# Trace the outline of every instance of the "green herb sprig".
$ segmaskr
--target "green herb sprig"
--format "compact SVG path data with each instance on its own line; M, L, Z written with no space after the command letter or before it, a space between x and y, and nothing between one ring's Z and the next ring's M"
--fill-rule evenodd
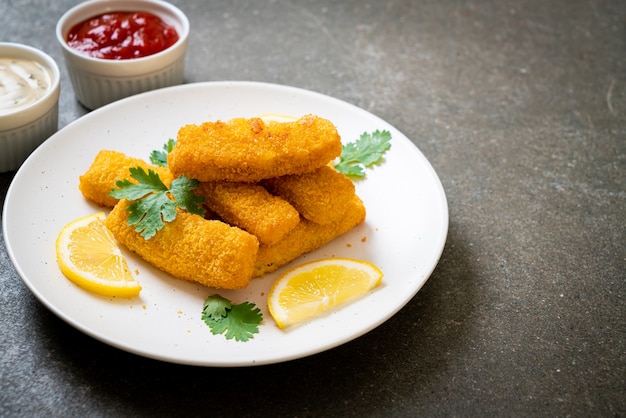
M157 166L162 167L167 167L168 165L167 157L174 147L176 142L174 139L170 138L167 143L163 144L163 151L159 150L153 150L149 156L151 163Z
M109 194L113 197L119 199L127 199L132 202L127 209L130 213L127 218L129 225L135 225L135 231L139 233L147 240L153 237L164 226L164 222L171 222L177 217L177 207L193 214L204 215L205 210L202 206L203 198L191 192L200 184L197 180L181 176L172 181L169 188L162 182L158 174L150 168L147 173L142 167L132 167L129 169L131 178L135 179L138 183L134 183L127 179L117 181L116 186L120 189L113 189Z
M255 334L259 332L258 326L262 322L263 318L261 311L255 304L249 302L245 302L238 304L234 304L229 300L215 293L214 295L208 296L203 305L202 314L201 318L210 328L212 334L217 335L223 334L226 339L232 339L243 342L253 338Z
M344 145L342 151L339 161L335 166L335 169L348 176L355 177L365 177L365 168L369 167L381 161L385 152L391 147L391 135L389 131L383 130L384 131L377 130L372 133L363 132L358 140Z

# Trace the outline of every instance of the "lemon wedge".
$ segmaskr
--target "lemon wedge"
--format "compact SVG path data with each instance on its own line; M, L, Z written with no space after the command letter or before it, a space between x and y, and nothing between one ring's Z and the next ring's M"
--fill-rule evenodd
M279 123L288 122L293 122L297 120L298 118L294 116L285 114L273 113L266 113L258 116L259 118L263 120L266 124L272 122L281 122Z
M367 261L345 258L329 258L314 261L297 266L283 273L275 282L270 290L268 297L268 309L280 329L312 318L358 296L362 295L380 284L383 274L379 268Z
M63 274L70 280L82 288L104 296L131 297L138 295L142 288L132 275L115 239L104 223L105 215L102 211L75 220L63 227L56 240L56 251L58 264Z

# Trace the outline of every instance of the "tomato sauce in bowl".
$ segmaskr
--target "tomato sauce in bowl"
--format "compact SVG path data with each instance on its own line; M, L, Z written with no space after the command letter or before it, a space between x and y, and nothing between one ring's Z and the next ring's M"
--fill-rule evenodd
M56 38L61 47L68 74L78 101L89 109L95 109L125 97L151 90L182 84L184 80L185 57L190 33L190 23L184 12L172 4L162 0L86 0L68 9L59 19L56 26Z
M155 54L164 50L178 42L179 36L175 28L163 21L160 17L148 12L122 11L124 12L108 12L87 19L73 26L67 35L66 41L70 47L85 55L95 58L114 60L122 60L139 58Z

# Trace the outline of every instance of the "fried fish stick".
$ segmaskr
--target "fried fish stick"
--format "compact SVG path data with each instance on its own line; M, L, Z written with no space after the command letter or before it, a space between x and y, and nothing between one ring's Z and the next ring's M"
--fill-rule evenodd
M355 187L353 182L347 177L330 166L325 165L310 173L295 175L288 175L266 180L262 183L270 192L281 197L287 201L305 218L315 223L323 225L336 221L343 217L355 194Z
M256 236L260 243L271 245L279 241L300 222L299 212L285 200L271 194L260 184L231 182L201 182L194 192L204 198L206 206L225 221L246 231Z
M202 284L206 286L225 289L237 289L246 287L251 279L259 244L256 237L240 229L216 220L206 220L199 216L179 211L175 220L166 224L155 236L147 240L135 231L133 226L127 224L127 201L122 198L106 218L106 225L118 241L153 265L177 278Z
M310 252L323 246L335 238L347 232L365 220L366 211L363 202L355 194L343 218L329 224L319 225L304 219L280 242L272 246L260 245L252 277L258 277L274 271L303 254Z
M168 166L175 176L185 175L200 181L212 181L221 180L243 182L257 182L263 179L289 174L298 174L312 171L339 156L342 150L342 145L336 127L328 120L309 114L293 122L264 122L259 118L244 119L238 118L228 121L206 122L200 125L185 125L178 132L176 144L168 156Z
M120 152L108 150L102 150L96 156L93 162L86 172L79 179L79 189L86 198L102 206L112 208L119 200L109 195L109 192L116 187L116 181L126 179L133 181L130 177L129 167L141 167L146 170L151 169L158 173L165 185L169 186L173 178L171 173L168 168L153 166L140 159L128 156Z

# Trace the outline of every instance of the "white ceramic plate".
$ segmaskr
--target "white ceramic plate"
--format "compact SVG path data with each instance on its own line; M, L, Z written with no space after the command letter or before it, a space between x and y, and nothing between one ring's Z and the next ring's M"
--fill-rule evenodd
M32 154L17 173L6 196L3 225L7 251L17 271L29 289L47 308L79 330L108 344L139 355L170 362L206 366L245 366L275 363L303 357L332 348L356 338L385 322L413 298L435 268L444 247L448 225L448 211L444 190L433 168L412 142L391 125L364 110L334 98L301 89L255 82L210 82L185 85L149 92L119 101L88 114L56 133ZM130 253L126 254L132 271L137 270L143 289L139 297L130 300L101 297L78 288L59 272L55 256L55 240L62 227L73 219L101 210L83 198L77 187L78 179L101 149L111 149L148 160L150 151L161 148L168 138L175 138L179 126L211 120L258 116L267 113L295 115L316 114L334 122L344 142L354 141L364 132L387 129L392 133L392 146L381 165L368 169L366 179L356 181L357 192L367 207L367 219L364 223L320 249L297 259L291 265L325 257L338 256L369 260L384 272L383 284L369 294L324 316L287 330L279 330L268 312L266 298L271 285L284 268L252 282L248 289L237 291L219 291L175 279L157 270ZM200 316L205 297L217 292L237 303L250 300L261 309L264 317L259 333L247 342L227 341L223 335L213 335Z

